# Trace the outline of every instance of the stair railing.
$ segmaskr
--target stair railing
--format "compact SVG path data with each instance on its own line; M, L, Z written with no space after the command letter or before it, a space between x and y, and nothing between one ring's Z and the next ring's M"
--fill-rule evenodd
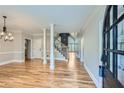
M54 43L56 50L57 48L57 52L58 51L66 58L64 59L68 59L68 46L64 45L58 38L60 37L58 36L56 36L55 39L55 45Z

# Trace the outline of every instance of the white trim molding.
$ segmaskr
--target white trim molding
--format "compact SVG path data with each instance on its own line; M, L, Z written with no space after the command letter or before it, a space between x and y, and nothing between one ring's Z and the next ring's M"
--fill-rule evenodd
M12 63L12 61L3 61L5 62L0 62L0 67L1 65L5 65L11 63Z
M102 66L101 55L102 57L102 32L103 24L103 20L100 20L99 23L99 40L98 38L99 42L99 65ZM103 86L103 78L99 76L99 88L102 88Z
M5 64L14 63L15 62L21 63L24 62L24 60L23 57L21 58L21 55L23 55L24 52L23 51L8 51L8 52L0 52L0 54L2 59L0 60L0 65L5 65ZM22 54L20 55L20 54ZM19 56L20 56L20 57Z
M86 70L95 84L97 88L99 87L99 83L95 76L94 75L88 68L85 63L84 66Z
M25 61L23 60L10 60L8 61L0 62L0 66L3 65L9 64L12 63L16 63L14 62L19 63L23 63Z
M15 53L13 54L18 53L25 53L22 51L10 51L6 52L0 52L0 55L6 54L10 54Z
M63 58L59 58L55 57L55 60L66 61L67 61L67 60ZM47 57L48 60L50 60L50 57Z
M25 60L18 60L14 59L16 60L12 60L12 62L16 62L21 63L25 62Z

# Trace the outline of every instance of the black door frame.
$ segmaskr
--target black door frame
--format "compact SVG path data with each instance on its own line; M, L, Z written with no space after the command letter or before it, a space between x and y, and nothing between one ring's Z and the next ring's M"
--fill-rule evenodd
M103 49L102 60L103 64L101 64L105 67L104 71L106 76L106 73L110 73L108 74L111 75L113 79L116 83L118 87L123 87L119 81L118 82L117 76L118 74L117 71L118 73L117 68L117 63L118 59L117 55L120 54L118 55L123 55L124 57L124 51L120 50L119 51L117 46L118 44L118 30L117 26L118 27L117 25L123 20L124 20L124 12L119 18L118 15L118 6L116 5L108 5L106 8L104 19L103 26ZM113 73L107 69L110 68L110 53L114 54L113 55L113 60L112 58L113 62L112 60L113 64ZM112 33L113 39L113 47L114 48L110 49L110 31L113 31L113 35ZM113 14L113 21L111 26L110 24L110 12L113 7L112 16ZM103 78L103 86L104 88L105 79L105 75Z

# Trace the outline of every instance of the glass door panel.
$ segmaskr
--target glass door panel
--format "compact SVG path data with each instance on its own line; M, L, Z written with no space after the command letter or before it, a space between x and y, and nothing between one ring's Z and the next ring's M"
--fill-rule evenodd
M113 49L113 31L111 29L110 34L110 49Z
M118 19L124 12L124 5L118 5Z
M113 6L110 11L110 27L113 23Z
M120 50L124 51L124 20L118 24L118 50Z
M109 68L112 73L113 71L113 54L114 53L110 52L110 68Z
M118 55L118 79L120 83L124 86L124 56L122 55Z
M105 28L103 29L108 29L109 25L111 27L110 31L106 32L106 34L104 34L104 44L103 42L104 48L104 53L103 51L105 59L103 59L103 61L105 68L105 73L104 82L103 80L104 87L124 87L124 54L123 56L124 48L124 21L121 16L121 20L119 17L124 13L124 6L119 6L119 7L116 5L112 5L114 6L108 6L107 10L108 12L105 17L106 17L104 22L105 22L104 24ZM117 21L120 20L122 21L116 25L115 22L119 22ZM110 24L108 23L107 22L110 22ZM113 21L114 19L114 23ZM121 10L118 10L119 9ZM109 18L109 21L108 20Z

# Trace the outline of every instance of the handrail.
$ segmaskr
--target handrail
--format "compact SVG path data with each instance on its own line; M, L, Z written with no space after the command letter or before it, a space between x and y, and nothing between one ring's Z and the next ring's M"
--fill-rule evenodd
M68 59L68 46L67 46L64 44L59 40L58 39L59 36L56 36L55 39L55 43L54 44L57 50L67 59ZM63 51L63 49L64 49L64 50Z
M54 36L55 41L54 44L56 48L64 57L68 59L68 52L73 52L71 51L76 52L78 48L78 43L75 43L75 39L72 35L69 35L69 36L74 42L73 43L71 42L67 44L69 45L65 45L65 44L60 41L62 40L59 40L59 36L60 37L57 33L55 37Z
M63 46L67 47L68 49L68 46L67 46L60 41L61 40L56 39L58 42L59 40L59 43Z

